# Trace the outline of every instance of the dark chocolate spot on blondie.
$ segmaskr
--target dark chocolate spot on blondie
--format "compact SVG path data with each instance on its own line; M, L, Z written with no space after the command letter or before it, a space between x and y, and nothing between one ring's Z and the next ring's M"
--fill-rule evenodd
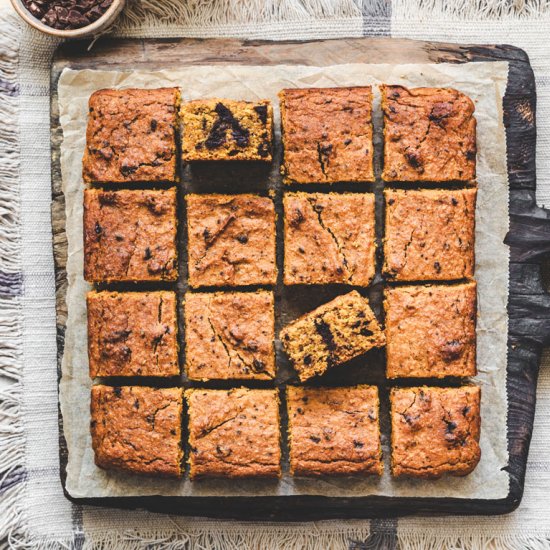
M393 205L395 203L395 199L391 198L388 201L388 205Z
M447 433L451 433L457 428L457 424L455 422L451 421L445 420L446 426L446 431Z
M152 132L156 131L158 124L156 119L152 119L150 123L150 127Z
M101 234L103 230L100 224L96 221L94 230L97 235L99 235Z
M367 337L373 335L373 332L369 329L365 327L364 327L360 330L360 334Z
M422 161L419 154L415 151L406 151L404 155L409 164L414 168L420 168L422 165Z
M257 372L261 372L265 370L265 364L263 361L259 360L256 358L254 358L252 364L252 366L256 373Z
M263 142L258 145L257 150L259 156L263 158L268 157L270 152L269 148L269 144L265 142Z
M105 192L98 195L100 205L104 206L108 206L113 205L117 203L117 197L116 193L112 192Z
M246 235L239 235L236 237L238 241L242 244L247 244L248 242L248 236Z
M354 440L353 443L354 447L357 448L362 448L364 447L364 443L360 441L356 440Z
M144 253L144 260L148 260L151 259L152 256L151 251L149 247L146 247Z
M454 205L452 206L456 206L458 205L458 201L457 199L453 197L451 200L451 203Z
M128 164L125 160L121 165L120 169L121 173L125 176L128 176L132 174L137 171L138 166Z
M452 113L452 104L448 102L438 102L440 103L435 103L428 118L432 122L443 128L445 119L449 117Z
M471 161L475 160L476 156L476 151L474 148L473 150L469 150L466 152L466 156L467 160Z
M289 222L292 227L296 227L300 225L305 219L305 218L302 212L299 208L295 208L292 212Z
M135 409L139 409L140 407L139 400L137 399L135 399L133 406Z
M305 355L303 361L305 365L310 365L312 361L312 359L311 355L307 354L309 355Z
M435 263L434 261L434 268L438 274L439 273L441 272L441 267L440 263L436 261Z
M315 327L317 332L321 337L326 347L330 351L336 350L336 344L331 330L329 325L321 318L315 318Z
M470 412L471 408L468 406L464 406L462 410L462 415L465 416Z
M246 147L249 142L249 130L241 126L232 113L226 106L219 102L216 106L214 110L218 116L205 142L207 149L215 149L221 147L226 141L226 137L227 131L231 130L231 136L239 148Z
M309 439L315 443L320 443L321 439L319 437L312 435L308 437L310 438Z
M121 397L121 393L122 391L120 387L113 387L113 392L116 397L119 398Z
M456 340L452 340L445 343L441 348L441 353L445 361L452 361L458 359L462 355L463 349L463 345L460 341Z
M260 120L264 126L267 122L267 105L256 105L258 106L254 106L254 111L257 113Z

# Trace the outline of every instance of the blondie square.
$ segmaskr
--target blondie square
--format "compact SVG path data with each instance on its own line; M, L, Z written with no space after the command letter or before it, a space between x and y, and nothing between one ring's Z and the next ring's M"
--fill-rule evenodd
M96 189L85 189L84 194L84 279L90 282L176 281L177 277L176 218L176 189L172 188L165 190L129 190L107 191Z
M385 219L384 266L383 270L387 278L397 281L455 280L473 277L475 261L475 221L476 189L447 190L433 189L429 190L386 190L384 194L386 206Z
M382 177L385 181L401 181L405 182L420 181L448 182L453 181L474 182L476 174L476 121L473 115L475 108L470 98L458 91L450 88L421 88L409 89L402 86L386 86L381 86L382 106L384 117L384 166Z
M323 374L327 369L350 360L374 348L383 346L385 342L384 334L366 299L356 291L342 295L306 314L286 326L279 335L283 346L298 374L300 380L304 381L316 375Z
M216 286L274 285L277 277L275 231L275 211L273 201L269 198L249 194L233 195L196 195L192 194L187 197L188 256L189 283L191 287Z
M405 388L393 388L390 395L391 411L391 446L392 450L391 461L392 473L394 477L408 476L419 478L437 478L446 473L457 476L463 476L472 472L480 460L481 452L479 444L480 432L480 388L476 386L465 386L456 388L423 387Z
M83 161L83 178L85 182L107 183L156 182L177 182L177 163L176 140L177 116L180 99L179 88L162 88L160 89L127 89L123 90L105 89L94 92L89 99L89 115L86 136L86 146Z
M386 314L387 378L412 377L425 378L429 377L442 378L449 376L460 377L474 376L476 372L476 282L469 282L464 284L424 286L401 286L387 289L384 304Z
M372 90L370 86L364 87L332 88L288 89L280 91L282 134L284 153L284 160L282 169L285 183L298 183L296 184L374 181L373 159Z
M275 375L274 324L274 297L272 291L248 292L187 293L185 301L186 352L186 371L189 378L193 380L226 379L272 379Z
M283 200L284 206L284 281L285 285L341 283L367 287L375 274L375 202L373 193L300 193L286 193Z
M364 385L353 387L325 388L287 387L287 402L289 425L290 459L290 470L292 475L314 476L323 475L358 475L372 474L381 475L383 470L379 422L379 400L377 387Z
M90 377L135 376L148 376L167 377L179 375L177 332L176 297L174 292L165 291L151 292L99 292L91 291L87 296L88 336L88 348Z
M191 479L202 477L279 477L281 473L281 459L279 425L279 404L277 390L254 390L242 388L227 390L190 389L185 392L188 405L190 455L189 459Z
M180 477L182 473L182 464L181 429L183 396L181 388L165 388L161 389L139 386L114 387L99 385L91 389L91 424L92 444L97 466L106 469L124 470L129 472L162 476Z
M222 99L189 101L181 106L181 118L183 123L182 144L182 157L184 161L224 161L231 160L272 162L273 109L270 101L264 100L253 102Z

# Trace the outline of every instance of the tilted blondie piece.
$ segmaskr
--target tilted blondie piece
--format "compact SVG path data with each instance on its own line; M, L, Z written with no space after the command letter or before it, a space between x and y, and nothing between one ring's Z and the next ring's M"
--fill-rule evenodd
M279 404L277 390L254 390L242 388L227 390L190 389L185 392L188 405L190 454L189 459L191 479L202 477L279 477L281 473L281 459L279 425Z
M285 285L300 284L315 284L342 283L360 286L369 286L375 272L375 201L373 193L286 193L283 200L284 206L284 281Z
M189 378L193 380L226 379L272 379L275 375L274 324L274 299L272 291L248 292L187 293L185 300L186 352L186 371Z
M385 342L384 334L366 299L355 290L345 295L342 295L295 320L284 328L280 334L280 339L302 382L314 376L322 374L329 368L350 360L374 348L383 346Z
M476 282L469 282L464 284L419 286L400 286L387 289L384 304L385 310L387 370L388 378L410 377L425 378L429 377L442 378L449 376L460 377L474 376L476 372L476 319L477 315Z
M384 192L386 205L385 216L384 264L383 271L387 278L397 281L433 281L455 280L473 277L475 262L475 225L476 189L443 190L439 189L428 190L388 190Z
M327 475L382 474L383 469L379 422L379 400L377 387L361 385L354 387L324 388L287 387L287 403L289 424L290 462L291 474L308 476Z
M192 194L187 196L187 211L189 270L189 283L191 287L216 286L274 285L277 277L275 231L275 212L274 203L270 198L247 194L235 195L198 195Z
M183 125L182 140L182 157L184 161L224 161L231 160L272 162L273 116L273 109L270 101L264 100L253 102L222 99L193 100L181 106L181 117Z
M157 388L138 386L115 387L100 385L91 388L91 424L92 444L95 455L95 462L100 468L122 470L135 473L161 476L180 477L182 473L182 464L181 429L183 394L181 388Z
M172 188L165 190L129 190L107 191L96 189L85 189L84 197L84 279L90 282L108 282L175 281L177 277L177 258L176 235L177 224L176 211L176 189Z
M420 478L437 478L445 474L463 476L472 472L480 461L481 452L479 444L480 432L480 388L472 385L455 388L425 387L403 388L393 388L390 395L391 411L391 445L392 449L391 462L392 474L396 477L406 476Z
M280 92L282 133L284 152L283 171L285 183L298 183L296 184L374 181L373 161L372 90L370 86L360 87L292 89L285 89Z
M86 137L86 147L83 160L83 178L85 182L107 183L156 182L174 182L178 181L177 170L176 133L180 95L179 88L163 88L159 89L126 89L122 90L106 89L94 92L89 99L89 116Z
M167 291L149 292L98 292L92 291L87 294L88 348L90 377L135 376L150 376L167 377L179 375L177 332L176 293Z
M452 181L474 182L476 174L476 121L473 115L475 108L470 98L458 91L450 88L421 88L409 89L402 86L387 86L381 86L384 121L384 166L382 177L385 181L401 181L405 182L422 181L447 182Z

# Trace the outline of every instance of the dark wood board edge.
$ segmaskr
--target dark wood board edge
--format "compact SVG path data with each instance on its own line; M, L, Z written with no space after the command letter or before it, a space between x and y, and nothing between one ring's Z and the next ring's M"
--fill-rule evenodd
M57 81L63 68L98 68L116 70L127 69L128 53L133 55L133 63L143 69L158 68L158 56L162 55L163 65L203 63L263 64L290 63L332 64L333 44L337 41L340 63L343 49L353 52L353 61L374 63L507 61L511 69L504 104L510 190L510 231L506 239L511 251L509 312L508 397L508 427L510 492L506 498L494 500L438 498L383 497L379 496L344 498L310 496L274 497L255 497L253 508L249 497L147 497L75 499L65 492L68 499L80 504L126 508L144 508L152 511L235 519L297 521L336 518L392 517L414 513L427 514L502 514L514 510L521 501L536 401L536 386L542 348L550 343L550 298L543 289L540 263L550 251L550 213L536 206L535 197L536 92L534 78L527 54L517 47L504 45L474 46L377 38L299 42L275 42L204 39L137 40L121 41L107 39L101 42L82 60L87 44L61 46L54 58L51 83L52 155L52 219L56 276L57 312L58 374L60 378L66 316L65 298L66 282L66 240L64 230L64 200L60 185L59 146L61 139L57 108ZM65 491L67 451L63 435L61 414L59 414L60 434L61 481Z

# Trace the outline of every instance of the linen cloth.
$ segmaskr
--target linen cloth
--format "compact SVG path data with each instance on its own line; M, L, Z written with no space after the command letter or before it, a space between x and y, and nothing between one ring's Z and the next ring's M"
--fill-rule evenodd
M6 11L0 11L0 541L17 548L232 548L275 549L310 548L335 549L398 548L550 548L550 353L545 354L539 380L537 410L523 502L517 511L505 517L402 518L398 520L323 521L297 524L232 522L75 506L63 497L59 477L55 313L55 292L50 223L49 77L50 58L58 42L24 27ZM372 0L140 0L131 1L114 33L120 36L238 37L256 39L306 39L368 36L372 35L473 43L510 43L526 49L536 75L538 97L537 198L540 205L550 205L550 0Z

